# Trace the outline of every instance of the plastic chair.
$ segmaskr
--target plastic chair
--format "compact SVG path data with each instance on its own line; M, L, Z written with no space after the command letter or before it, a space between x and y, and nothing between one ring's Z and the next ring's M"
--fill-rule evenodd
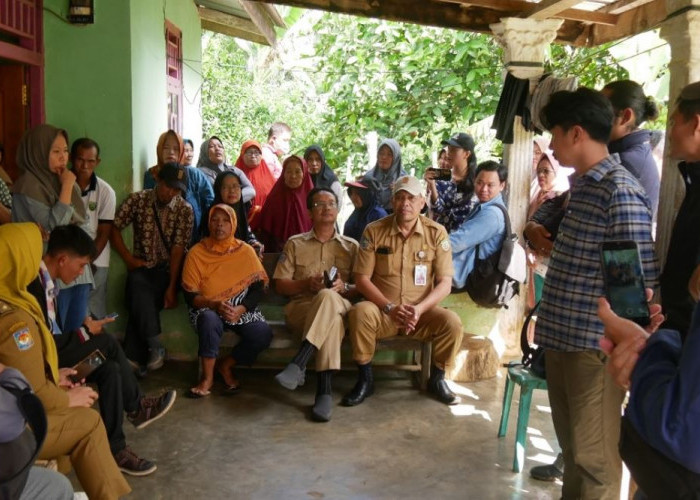
M498 434L499 439L506 434L513 393L515 383L520 386L520 397L515 444L515 450L512 471L521 473L523 464L532 396L534 389L548 389L546 380L537 376L530 369L519 364L509 363L504 394L502 412Z

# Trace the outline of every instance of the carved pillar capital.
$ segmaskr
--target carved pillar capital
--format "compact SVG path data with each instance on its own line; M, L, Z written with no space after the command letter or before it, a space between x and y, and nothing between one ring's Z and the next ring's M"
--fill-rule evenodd
M515 76L522 79L538 76L543 73L543 62L546 50L549 45L556 37L557 31L564 21L560 19L550 19L540 20L517 18L502 18L501 22L489 25L498 43L504 47L504 61L507 69Z

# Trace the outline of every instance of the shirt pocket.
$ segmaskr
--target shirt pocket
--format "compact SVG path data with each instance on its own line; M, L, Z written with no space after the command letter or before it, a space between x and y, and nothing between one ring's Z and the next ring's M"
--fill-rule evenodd
M305 279L309 277L323 272L322 264L317 255L307 254L301 254L297 253L296 256L295 275L295 279Z
M398 275L399 271L397 257L397 253L383 253L375 252L375 274L382 276L389 276Z

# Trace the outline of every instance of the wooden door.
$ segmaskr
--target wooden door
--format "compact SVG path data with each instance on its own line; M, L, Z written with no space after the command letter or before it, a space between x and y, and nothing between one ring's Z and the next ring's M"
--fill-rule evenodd
M29 90L25 82L26 66L19 64L4 64L0 61L0 142L4 147L2 166L14 180L19 174L16 163L16 153L19 142L28 125L28 116L27 109Z

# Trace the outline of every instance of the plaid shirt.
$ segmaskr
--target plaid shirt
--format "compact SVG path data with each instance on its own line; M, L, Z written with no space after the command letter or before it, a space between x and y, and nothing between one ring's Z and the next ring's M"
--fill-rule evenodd
M643 189L636 179L620 164L618 154L612 154L577 179L572 181L570 202L556 238L545 281L536 327L535 342L544 348L559 351L599 350L598 340L603 335L603 326L597 315L597 299L604 294L599 248L601 242L616 240L633 240L638 244L647 287L656 286L659 272L653 249L651 207Z

